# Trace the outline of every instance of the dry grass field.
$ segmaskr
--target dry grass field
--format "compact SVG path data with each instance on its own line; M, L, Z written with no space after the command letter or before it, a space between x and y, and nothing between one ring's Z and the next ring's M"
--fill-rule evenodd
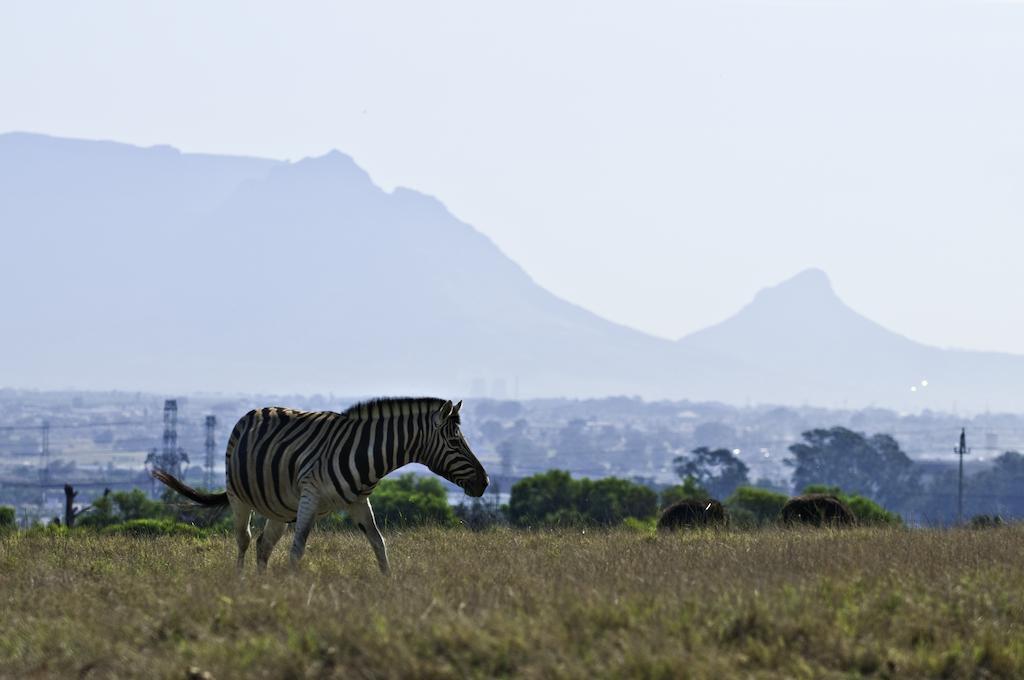
M319 533L313 535L302 574L290 574L280 546L265 577L235 578L232 540L223 536L209 539L27 534L0 538L0 674L4 677L186 677L191 666L221 678L641 677L645 678L1024 677L1024 529L1010 527L975 531L854 530L714 532L656 536L635 531L483 532L430 529L388 533L394 574L389 579L378 574L371 551L360 535Z

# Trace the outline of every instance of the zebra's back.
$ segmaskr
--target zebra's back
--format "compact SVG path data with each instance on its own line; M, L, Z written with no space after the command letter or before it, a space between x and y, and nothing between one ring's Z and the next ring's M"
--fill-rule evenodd
M342 423L342 415L332 412L308 412L279 407L271 407L251 411L239 420L232 432L226 454L226 474L228 492L252 506L262 515L281 521L293 521L296 516L300 492L299 483L313 471L323 450Z

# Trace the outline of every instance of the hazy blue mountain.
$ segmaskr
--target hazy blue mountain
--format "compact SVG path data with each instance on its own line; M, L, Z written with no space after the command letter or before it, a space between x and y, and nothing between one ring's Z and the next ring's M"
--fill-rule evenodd
M989 407L1019 410L1024 404L1024 356L940 349L923 345L890 331L855 312L837 297L825 272L811 268L778 285L760 291L751 303L727 320L681 339L680 346L695 352L710 351L760 367L770 367L789 377L783 383L754 391L759 400L858 405L875 403L906 408L926 407L948 409L955 406L977 409Z
M789 403L917 405L1016 408L1016 388L1024 378L1024 361L1020 357L930 349L898 336L857 315L836 297L823 273L811 271L763 292L735 317L676 343L607 321L544 290L482 234L454 217L438 200L409 189L384 192L348 156L337 152L296 162L179 153L175 150L9 133L0 137L0 281L6 300L0 322L0 385L48 388L74 387L183 392L189 391L472 394L476 385L504 381L508 396L572 396L627 395ZM925 377L933 383L913 396L908 385Z
M6 247L0 258L0 286L19 293L5 314L0 357L0 381L10 385L48 387L113 387L122 389L366 393L466 393L474 383L503 380L510 396L518 383L522 395L619 393L672 396L693 391L735 368L710 358L687 357L675 344L604 320L543 290L478 231L454 218L438 200L410 190L381 191L349 157L337 152L294 163L185 154L172 150L14 134L0 136L0 216Z

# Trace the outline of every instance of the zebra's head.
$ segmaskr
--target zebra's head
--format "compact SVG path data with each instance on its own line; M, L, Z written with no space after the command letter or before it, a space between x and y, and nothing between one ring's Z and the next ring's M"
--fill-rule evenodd
M432 416L432 430L428 436L427 448L437 455L428 456L430 470L464 489L467 494L474 497L481 497L489 484L488 475L479 461L471 450L467 441L461 432L459 412L463 402L453 405L449 399Z

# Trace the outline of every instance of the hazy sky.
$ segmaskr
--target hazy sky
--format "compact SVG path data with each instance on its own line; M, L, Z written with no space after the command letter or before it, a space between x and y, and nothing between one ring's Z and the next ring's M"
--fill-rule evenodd
M608 318L663 336L676 337L726 317L762 288L810 266L824 268L847 303L884 325L929 344L1024 352L1024 2L850 1L543 2L355 3L153 2L79 3L6 2L0 10L0 128L291 159L338 149L350 153L383 187L408 186L439 196L456 215L483 231L545 287Z

